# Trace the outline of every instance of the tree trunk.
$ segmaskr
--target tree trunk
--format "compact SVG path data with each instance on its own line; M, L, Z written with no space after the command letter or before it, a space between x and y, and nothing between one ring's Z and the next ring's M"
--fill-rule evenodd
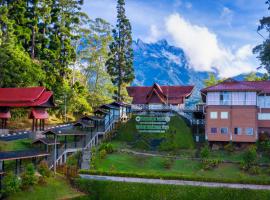
M33 26L32 29L32 37L31 41L32 39L31 44L31 58L34 59L35 57L35 37L36 35L35 30L35 26Z

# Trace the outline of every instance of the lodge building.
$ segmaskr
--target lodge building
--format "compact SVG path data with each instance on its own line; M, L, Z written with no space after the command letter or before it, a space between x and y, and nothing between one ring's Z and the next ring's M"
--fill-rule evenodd
M187 99L191 96L194 86L161 86L156 83L155 82L153 86L133 86L127 87L127 90L130 97L132 97L132 110L161 110L168 109L177 111L178 110L184 109L186 99Z
M201 90L202 101L205 102L205 138L210 142L228 142L230 141L239 143L240 142L252 143L257 141L262 134L270 134L270 81L237 81L232 79L228 79L213 86L208 87Z

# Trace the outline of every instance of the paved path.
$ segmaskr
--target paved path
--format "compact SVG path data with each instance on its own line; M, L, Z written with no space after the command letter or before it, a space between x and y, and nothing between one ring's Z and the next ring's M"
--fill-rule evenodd
M122 177L108 176L90 175L80 174L81 179L82 178L96 180L104 180L122 182L144 183L160 184L177 185L201 186L208 187L220 187L225 188L223 187L230 188L244 189L261 190L270 190L270 185L264 185L244 184L224 183L207 182L195 181L175 180L170 180L154 179L140 178Z

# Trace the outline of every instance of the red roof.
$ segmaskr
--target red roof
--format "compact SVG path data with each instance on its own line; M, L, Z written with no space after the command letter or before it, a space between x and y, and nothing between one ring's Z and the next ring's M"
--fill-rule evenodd
M46 110L44 109L32 109L30 114L29 117L31 119L48 119L49 117L49 116Z
M27 88L0 88L0 107L30 107L41 106L50 107L54 106L52 98L54 94L50 91L46 91L45 87L29 87Z
M209 92L228 91L252 91L261 92L270 93L270 81L236 81L232 79L229 79L222 82L212 86L202 89L201 92L205 93Z
M127 90L130 97L134 97L132 103L135 104L139 104L158 103L163 103L176 104L180 104L184 103L184 99L189 97L191 94L194 87L195 86L160 86L156 83L152 86L133 86L127 87Z

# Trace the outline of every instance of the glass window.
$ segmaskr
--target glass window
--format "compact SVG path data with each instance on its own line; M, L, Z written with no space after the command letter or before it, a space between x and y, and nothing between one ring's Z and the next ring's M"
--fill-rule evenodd
M238 135L241 134L241 128L236 127L235 129L234 127L234 134Z
M217 112L210 112L210 118L213 119L217 119Z
M228 119L228 112L221 112L221 119Z
M230 93L228 92L220 92L220 104L223 105L229 105L230 103Z
M211 133L215 133L213 134L217 133L217 128L211 128Z
M258 120L270 120L270 113L258 113Z
M255 129L251 128L246 128L246 134L249 135L253 135L254 130L253 132L253 130Z
M221 134L228 134L228 128L224 127L222 128L221 129Z

